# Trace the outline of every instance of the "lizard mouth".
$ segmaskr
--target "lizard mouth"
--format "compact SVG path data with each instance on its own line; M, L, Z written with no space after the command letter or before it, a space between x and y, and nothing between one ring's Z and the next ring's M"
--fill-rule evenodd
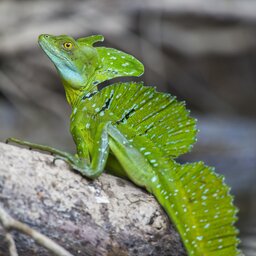
M52 58L53 56L61 59L64 60L64 59L60 54L59 55L57 51L53 49L45 38L41 38L41 36L40 36L38 41L39 45L43 51L47 54L47 55L52 61Z

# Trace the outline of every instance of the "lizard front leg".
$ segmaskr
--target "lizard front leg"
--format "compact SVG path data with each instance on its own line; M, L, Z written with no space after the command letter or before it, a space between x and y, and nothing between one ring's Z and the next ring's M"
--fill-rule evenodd
M91 158L91 162L88 150L81 132L79 128L75 129L73 135L75 142L77 146L77 154L73 155L69 153L47 146L33 143L21 140L14 138L7 138L6 143L12 142L16 144L43 151L50 153L55 155L54 162L59 159L63 160L69 164L73 168L78 171L83 175L87 177L92 179L98 177L103 171L106 164L109 152L108 137L107 127L110 123L101 123L98 128L95 137L96 145L93 150Z
M120 132L118 128L113 125L109 122L105 122L107 123L102 123L98 126L96 134L94 138L95 143L92 151L88 162L88 150L84 140L82 130L78 127L73 129L72 133L77 146L78 155L75 155L73 159L61 158L70 164L72 168L73 168L79 172L84 176L93 179L99 176L104 170L109 154L110 147L114 154L120 162L124 170L131 180L132 180L137 184L145 187L146 182L155 174L151 167L145 159L136 148L134 148L124 135ZM129 170L128 172L125 171Z
M72 154L70 154L66 152L59 150L49 146L38 144L33 143L26 141L20 140L16 138L8 138L6 141L6 143L11 143L9 142L15 143L19 145L26 146L30 148L30 149L34 149L39 150L50 153L51 154L66 158L72 158Z
M77 147L77 154L72 157L73 158L68 157L68 158L60 156L59 158L57 155L56 159L61 159L67 162L72 168L81 173L85 177L93 179L98 177L104 170L107 160L109 153L109 145L108 130L108 126L111 124L109 123L102 123L98 126L96 134L94 139L95 145L91 153L91 156L89 156L89 152L81 130L79 127L74 127L72 134Z

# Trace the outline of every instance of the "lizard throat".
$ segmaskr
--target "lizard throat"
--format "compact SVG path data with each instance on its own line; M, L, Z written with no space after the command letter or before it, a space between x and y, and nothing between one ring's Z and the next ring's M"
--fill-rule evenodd
M67 100L69 104L70 104L72 108L76 106L77 102L80 102L81 98L85 95L89 95L88 98L92 93L92 95L96 93L98 91L96 87L95 86L87 88L89 87L86 86L78 88L74 88L69 85L69 84L64 81L62 81L64 86L64 88L66 95Z
M72 87L65 83L63 83L66 95L67 100L69 104L70 104L72 108L74 107L77 100L81 94L83 90L81 89L83 88L76 89L72 88Z

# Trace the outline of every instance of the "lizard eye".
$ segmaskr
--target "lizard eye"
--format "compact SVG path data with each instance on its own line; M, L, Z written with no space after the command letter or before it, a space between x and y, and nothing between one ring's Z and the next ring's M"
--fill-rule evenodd
M63 45L64 48L68 50L72 49L73 45L71 42L65 42Z

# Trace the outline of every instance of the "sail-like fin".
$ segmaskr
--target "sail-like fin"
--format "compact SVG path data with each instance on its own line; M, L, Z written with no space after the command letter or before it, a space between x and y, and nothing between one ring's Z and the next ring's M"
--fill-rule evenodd
M172 157L176 157L189 151L196 140L197 129L196 128L196 120L189 116L189 111L187 111L183 102L178 102L175 97L168 94L156 92L154 87L146 87L141 83L123 83L106 87L98 94L102 99L113 91L111 102L111 109L117 118L117 124L125 129L128 126L134 130L134 136L143 136L148 138L168 156Z

